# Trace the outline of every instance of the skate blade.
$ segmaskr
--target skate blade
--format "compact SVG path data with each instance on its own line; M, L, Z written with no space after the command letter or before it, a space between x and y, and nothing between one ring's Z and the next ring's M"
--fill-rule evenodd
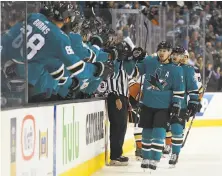
M126 166L130 163L126 162L123 162L113 161L111 162L110 162L109 166Z
M152 172L152 170L148 168L143 168L143 170L144 174L145 172L149 174L153 173Z
M176 165L169 165L169 169L172 169L176 167Z

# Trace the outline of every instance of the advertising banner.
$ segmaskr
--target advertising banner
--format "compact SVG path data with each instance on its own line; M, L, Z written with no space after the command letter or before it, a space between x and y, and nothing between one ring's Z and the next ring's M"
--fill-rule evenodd
M213 119L222 119L222 93L205 93L201 103L202 105L201 111L200 112L196 114L196 118L200 120Z
M39 108L34 108L18 109L6 111L1 112L1 129L2 133L1 137L3 142L1 144L2 153L1 158L1 164L2 170L1 175L14 176L36 176L43 175L47 176L52 175L53 171L53 107L37 107Z
M76 167L80 164L95 157L96 156L104 152L105 136L104 128L105 114L105 100L90 102L59 105L56 106L56 175L60 175L67 171L72 174L71 169Z

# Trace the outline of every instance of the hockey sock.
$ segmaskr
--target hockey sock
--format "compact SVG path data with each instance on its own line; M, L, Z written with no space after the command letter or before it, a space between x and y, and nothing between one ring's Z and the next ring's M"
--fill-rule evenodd
M142 128L134 128L134 136L136 145L136 149L142 149Z
M148 128L143 128L142 133L142 153L143 159L151 159L151 147L152 133L152 129Z
M183 126L177 123L171 125L172 137L172 153L179 154L180 152L183 141Z
M152 138L151 151L152 160L154 160L159 161L161 157L162 152L164 147L164 142L166 135L166 130L163 128L153 128L152 134L153 140Z
M171 131L167 131L169 132L166 132L166 136L165 143L167 145L172 145L172 135Z

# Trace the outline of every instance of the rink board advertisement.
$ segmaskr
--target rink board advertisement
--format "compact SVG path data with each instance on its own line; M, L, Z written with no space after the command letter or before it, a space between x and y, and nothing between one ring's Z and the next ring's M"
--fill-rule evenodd
M8 176L63 176L78 175L88 175L103 167L105 160L105 151L108 152L109 132L107 118L107 110L105 106L105 100L87 102L64 104L52 106L31 108L26 108L2 111L0 120L1 132L1 175ZM201 112L197 114L196 119L193 126L222 126L222 109L221 105L222 97L222 93L206 93L203 98ZM134 144L133 140L134 124L128 124L128 127L125 139L125 144L127 151L131 150ZM107 144L105 146L105 135Z
M78 172L85 172L80 170L75 170L75 167L99 155L104 152L105 136L104 124L105 122L105 99L100 101L89 102L81 103L69 104L57 105L56 108L56 175L68 175L66 176L77 174L78 176ZM83 169L87 170L89 169L87 165ZM100 163L92 163L96 165Z
M8 176L38 176L40 175L49 176L53 174L53 134L53 106L49 107L28 108L5 111L1 112L1 136L2 140L1 147L1 169L2 167L1 175Z
M222 119L222 93L205 93L201 103L202 105L201 111L200 112L196 114L196 118L200 120L213 119Z

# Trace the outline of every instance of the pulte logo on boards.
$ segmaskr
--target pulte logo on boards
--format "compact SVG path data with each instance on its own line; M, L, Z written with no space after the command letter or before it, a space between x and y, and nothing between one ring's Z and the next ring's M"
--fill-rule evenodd
M65 109L63 106L63 116L62 131L63 135L62 139L63 143L62 142L63 154L63 165L71 162L79 157L79 122L77 121L75 121L74 108L74 106L72 110L72 117L70 120L70 116L66 116L71 114L69 113L65 114ZM69 120L69 123L66 122Z
M39 159L42 158L47 158L48 156L48 128L47 130L43 132L41 131L39 131Z
M24 160L31 160L34 155L35 151L36 133L35 124L35 120L33 116L32 115L28 115L26 116L25 116L22 122L21 133L21 148L22 156Z
M86 143L87 145L97 141L103 138L104 138L103 119L104 121L104 111L99 111L101 112L90 113L92 114L87 114L86 123Z

